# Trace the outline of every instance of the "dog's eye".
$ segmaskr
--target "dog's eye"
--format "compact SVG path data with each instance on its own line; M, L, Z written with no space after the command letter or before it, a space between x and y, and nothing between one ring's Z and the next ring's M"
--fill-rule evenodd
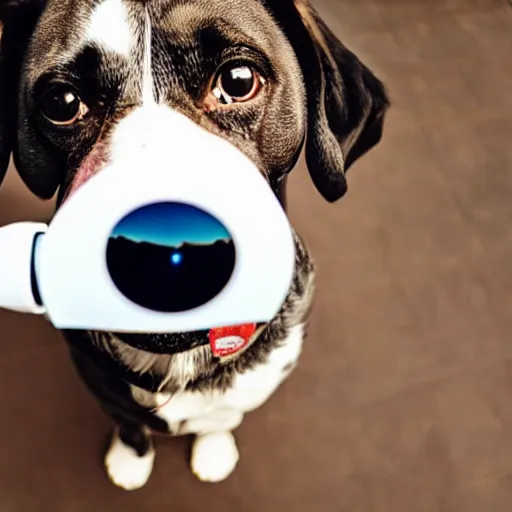
M56 86L46 93L43 100L42 109L43 114L52 124L60 126L69 126L73 124L84 117L88 111L87 106L82 102L77 93L66 87Z
M262 84L262 77L253 69L245 64L241 66L233 66L224 68L218 75L213 93L217 100L224 104L228 104L236 102L245 102L254 98L258 93Z

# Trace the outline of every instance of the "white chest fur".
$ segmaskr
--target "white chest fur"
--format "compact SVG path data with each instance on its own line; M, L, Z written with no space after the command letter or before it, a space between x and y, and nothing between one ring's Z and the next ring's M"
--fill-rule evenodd
M219 431L233 430L241 423L244 414L259 407L270 397L289 374L295 365L301 353L304 333L303 325L298 325L292 329L289 335L279 348L273 350L265 364L259 365L252 369L236 376L231 387L224 392L182 392L171 397L166 394L157 394L157 402L161 407L156 414L167 422L171 431L176 434L204 434Z

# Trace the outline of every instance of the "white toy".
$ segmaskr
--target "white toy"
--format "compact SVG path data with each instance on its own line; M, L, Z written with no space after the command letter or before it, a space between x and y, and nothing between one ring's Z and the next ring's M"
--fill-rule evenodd
M145 158L143 167L136 161L108 166L91 178L65 201L49 224L22 221L0 228L0 307L26 313L43 314L59 329L82 329L117 332L181 332L251 323L268 322L275 316L285 300L293 275L295 252L292 232L286 216L266 181L254 164L240 152L226 151L222 162L211 161L206 153L194 156L194 167L178 173L160 166L158 161Z

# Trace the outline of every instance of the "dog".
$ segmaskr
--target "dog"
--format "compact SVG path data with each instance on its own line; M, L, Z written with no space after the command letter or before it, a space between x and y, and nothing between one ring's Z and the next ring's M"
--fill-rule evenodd
M0 179L4 174L11 156L23 181L31 192L45 201L55 197L57 209L83 182L142 138L140 113L159 112L155 130L168 146L168 165L172 164L173 132L178 134L187 123L191 151L202 151L195 143L204 135L225 139L254 162L284 209L286 205L286 181L304 149L308 172L318 192L331 204L347 192L346 171L381 141L386 113L390 104L384 84L334 34L307 0L11 0L0 2L1 42L0 85ZM104 412L113 420L113 433L105 458L106 473L114 484L128 491L144 487L152 472L155 455L153 435L193 435L190 467L201 482L218 482L227 478L237 466L239 454L233 433L246 414L264 404L298 364L314 297L315 265L301 236L293 229L296 257L293 281L280 312L260 330L257 338L248 348L226 363L213 356L206 331L171 334L151 334L63 331L75 369Z

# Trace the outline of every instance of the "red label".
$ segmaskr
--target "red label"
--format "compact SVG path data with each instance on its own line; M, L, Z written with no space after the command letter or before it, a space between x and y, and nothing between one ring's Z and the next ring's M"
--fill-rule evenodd
M211 349L215 357L225 357L235 353L246 347L249 342L256 331L256 324L242 324L244 325L217 328L209 330L209 337Z

